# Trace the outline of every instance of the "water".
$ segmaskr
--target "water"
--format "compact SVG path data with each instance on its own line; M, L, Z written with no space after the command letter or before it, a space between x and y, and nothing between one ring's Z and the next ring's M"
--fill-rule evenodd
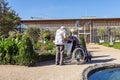
M97 72L90 76L88 80L120 80L120 68L115 68L117 69L110 69Z

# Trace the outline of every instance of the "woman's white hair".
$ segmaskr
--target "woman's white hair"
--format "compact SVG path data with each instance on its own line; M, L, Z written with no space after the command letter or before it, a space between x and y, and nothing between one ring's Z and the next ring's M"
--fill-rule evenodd
M74 29L70 29L71 33L72 32L76 31Z

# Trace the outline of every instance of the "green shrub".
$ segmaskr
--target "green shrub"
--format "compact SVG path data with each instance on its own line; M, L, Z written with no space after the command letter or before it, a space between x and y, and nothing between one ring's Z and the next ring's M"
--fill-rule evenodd
M47 50L53 50L54 47L55 49L55 44L52 42L48 42L46 46L47 46Z
M95 44L102 45L102 43L98 42Z
M23 35L24 36L20 35L20 36L16 36L12 38L4 38L0 40L0 64L11 64L24 65L28 66L32 64L36 61L44 61L51 60L55 59L55 46L53 42L46 41L48 42L45 44L41 42L38 42L36 45L37 50L35 53L31 39L30 40L29 36ZM39 53L39 54L36 53L40 52Z
M34 48L35 50L39 50L43 43L41 42L36 42L38 43L34 44Z
M39 56L39 60L40 62L45 61L54 60L55 58L55 54L45 53L40 55Z
M50 32L45 32L45 34L44 32L42 36L44 40L46 40L50 41L51 36Z
M109 42L105 42L101 43L103 46L110 47L110 46Z
M28 66L32 64L35 60L36 55L37 55L34 50L33 47L32 43L29 37L27 36L23 36L21 40L18 38L11 38L13 39L9 38L4 38L0 40L0 64L15 64L22 65L26 65Z
M117 49L120 49L120 42L114 42L114 43L113 47Z
M21 42L20 40L20 44L18 44L19 51L18 56L17 54L15 61L16 59L16 62L20 65L30 65L34 62L35 58L35 54L36 55L34 50L33 47L32 43L29 37L25 35L24 37L23 35Z
M23 34L18 32L19 33L14 33L12 36L12 32L10 32L10 36L7 38L12 39L16 39L17 37L20 41L22 38Z
M0 42L0 64L15 64L15 60L12 58L17 54L18 50L19 50L15 41L15 39L11 39L5 38L4 40L3 38Z
M29 27L25 32L31 39L33 44L37 43L40 36L40 29L36 27Z
M41 42L37 43L39 44L39 49L35 50L39 53L39 57L38 59L41 63L41 61L46 61L55 59L55 55L56 51L54 43L52 42L47 41L47 43L45 44Z
M16 33L15 37L16 36L17 39L18 37L18 40L22 40L22 38L23 34L21 33Z
M85 41L84 36L80 36L80 40L84 48L86 48L86 44Z

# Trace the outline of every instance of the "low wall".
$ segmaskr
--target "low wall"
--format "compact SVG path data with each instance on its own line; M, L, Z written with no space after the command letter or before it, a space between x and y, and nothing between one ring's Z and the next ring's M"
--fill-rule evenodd
M94 73L99 71L107 69L120 68L120 64L112 63L108 64L110 63L105 63L107 64L97 64L93 66L90 66L85 69L84 70L82 74L82 79L80 80L88 80L89 76L90 76Z

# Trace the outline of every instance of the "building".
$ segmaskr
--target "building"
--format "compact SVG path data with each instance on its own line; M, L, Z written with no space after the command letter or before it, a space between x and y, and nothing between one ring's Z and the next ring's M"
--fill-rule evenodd
M51 30L55 30L59 27L63 25L67 27L68 28L73 28L77 29L78 33L78 36L84 35L85 39L86 42L89 43L93 43L101 41L109 41L111 38L117 41L119 41L120 39L120 18L104 18L88 17L83 17L79 19L49 19L33 20L21 20L21 28L24 24L25 25L28 27L37 27Z

